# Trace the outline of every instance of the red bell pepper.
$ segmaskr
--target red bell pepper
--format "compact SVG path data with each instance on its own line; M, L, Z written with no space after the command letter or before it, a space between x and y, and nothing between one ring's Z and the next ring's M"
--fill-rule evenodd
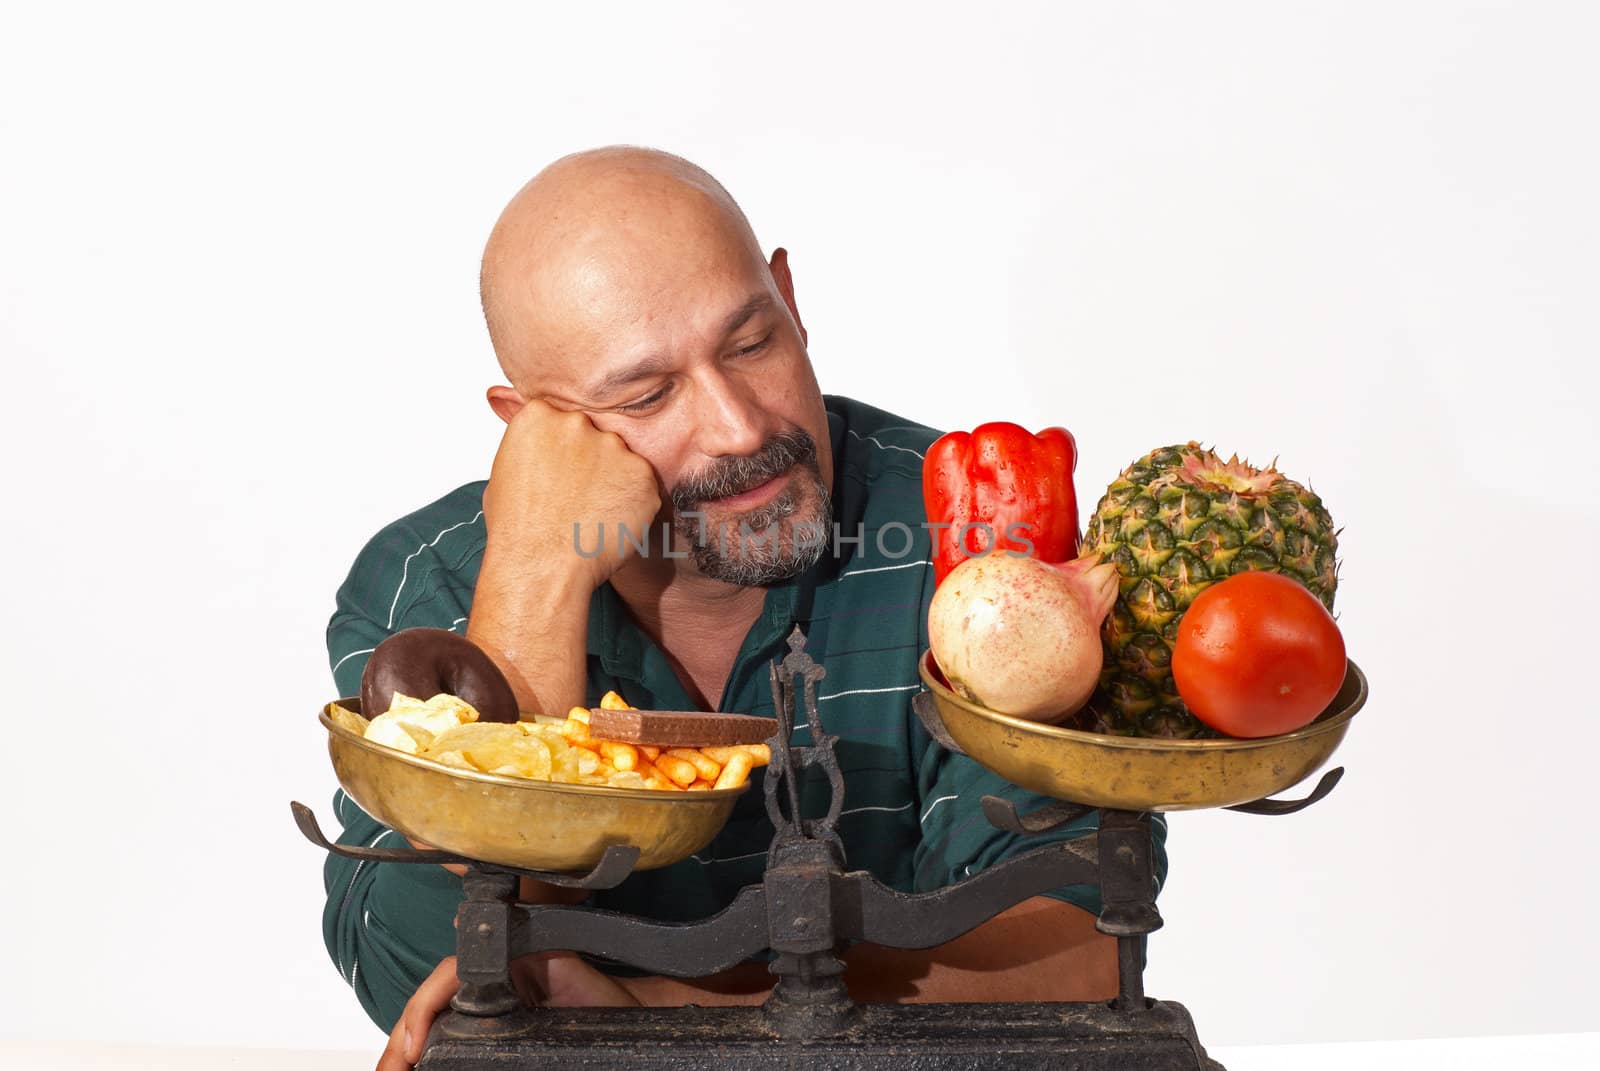
M939 438L927 452L922 473L927 520L934 531L934 564L937 583L967 558L995 552L1026 553L1045 562L1063 562L1077 555L1079 536L1077 507L1072 477L1078 455L1073 435L1062 427L1049 427L1035 435L1011 422L995 422L982 425L970 433L954 431Z

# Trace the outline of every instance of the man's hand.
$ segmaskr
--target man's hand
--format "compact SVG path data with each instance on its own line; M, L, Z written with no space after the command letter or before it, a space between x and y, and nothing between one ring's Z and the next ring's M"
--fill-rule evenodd
M531 1006L574 1007L631 1007L639 1004L623 986L569 952L546 952L519 958L510 964L513 984L524 1001ZM460 987L456 972L456 957L446 957L418 989L407 1004L395 1026L377 1066L377 1071L409 1071L420 1058L425 1041L435 1018L444 1011Z
M475 588L467 636L490 655L508 677L522 710L555 714L583 701L585 645L588 607L592 593L634 553L632 543L618 537L624 525L635 540L644 538L662 503L654 471L614 433L598 431L584 413L560 411L536 399L525 404L510 421L498 451L483 500L488 542Z
M539 400L528 401L510 422L497 453L483 501L489 553L521 563L523 574L548 579L560 573L583 574L591 591L610 577L634 551L627 540L617 538L624 526L636 541L645 536L662 503L651 465L629 450L619 435L598 430L584 413L560 411Z

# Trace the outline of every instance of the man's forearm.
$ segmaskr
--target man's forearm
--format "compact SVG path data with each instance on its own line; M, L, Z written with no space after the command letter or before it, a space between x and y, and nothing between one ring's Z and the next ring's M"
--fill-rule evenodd
M521 711L557 715L585 702L587 618L591 592L584 574L528 566L496 547L491 538L475 587L467 635L497 663L511 684Z
M586 658L588 606L592 592L586 576L537 569L504 552L491 536L476 583L466 635L498 665L511 685L521 711L557 715L586 701ZM577 903L587 895L581 891L563 889L525 878L520 881L519 900L531 903ZM465 868L449 867L458 874Z
M1115 997L1118 986L1115 940L1096 931L1092 915L1072 905L1038 896L1013 907L948 944L927 950L902 950L862 944L845 952L846 982L852 997L860 1003L926 1003L992 1001L1092 1001ZM653 976L618 980L640 1004L653 1006L755 1004L764 1000L775 981L763 964L744 964L707 979L687 980Z
M1113 998L1118 990L1116 941L1096 931L1094 916L1079 907L1046 897L1035 897L1013 907L951 942L928 950L901 950L863 944L848 951L844 957L848 967L845 977L853 998L864 1003L925 1003L995 1001L1093 1001Z

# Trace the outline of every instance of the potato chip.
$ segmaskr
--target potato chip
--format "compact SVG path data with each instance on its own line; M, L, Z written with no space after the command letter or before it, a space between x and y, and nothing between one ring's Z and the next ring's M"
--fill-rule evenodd
M364 735L368 739L414 754L429 747L436 737L464 723L475 723L478 716L476 710L456 697L443 693L425 701L396 692L389 710L371 720Z
M399 714L385 713L372 720L363 735L368 740L414 755L433 741L434 735L424 728L404 721Z
M472 759L471 750L498 741L519 741L525 736L516 726L499 723L488 723L476 722L454 727L439 735L434 742L432 750L459 750Z
M427 705L423 700L396 692L393 696L389 709L385 713L395 714L398 718L408 714L414 715L426 713L428 709Z
M335 703L330 705L327 712L330 722L342 729L364 737L369 723L368 719L357 713Z
M541 780L549 780L551 768L550 748L539 738L528 735L518 725L480 722L459 726L441 735L425 755L430 758L433 752L458 751L473 766L484 771Z
M479 721L478 711L469 704L455 696L443 693L434 696L426 701L396 693L387 712L399 715L400 720L424 725L436 734L452 724L461 724Z
M593 776L602 764L602 760L597 753L584 748L573 748L573 752L577 754L577 766L580 777L586 777Z
M519 775L546 781L551 779L553 767L551 748L539 738L526 736L519 742L520 762L523 772Z
M459 697L445 693L440 693L430 698L425 705L430 712L440 714L449 713L462 723L480 721L480 715L474 707Z
M527 735L542 740L551 750L554 755L569 748L569 742L556 725L550 725L521 722L517 725Z
M572 780L576 775L578 760L575 750L564 736L550 726L535 726L530 729L525 727L524 731L530 736L544 743L549 750L551 757L551 780ZM558 771L570 770L572 772L564 777L558 775Z
M608 778L607 782L610 787L622 788L641 789L646 787L644 780L636 771L617 771Z

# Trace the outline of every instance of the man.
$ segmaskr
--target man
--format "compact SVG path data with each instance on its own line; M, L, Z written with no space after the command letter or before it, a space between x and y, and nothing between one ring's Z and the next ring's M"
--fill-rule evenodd
M329 627L329 652L340 694L355 694L366 655L389 633L421 624L462 630L504 669L525 711L560 712L613 688L638 707L772 713L766 670L796 623L807 633L807 651L826 668L818 707L837 745L847 788L839 826L850 864L903 891L933 891L1041 844L1081 835L1092 823L1046 837L1018 838L991 828L978 811L982 794L1003 794L1025 812L1044 802L932 743L910 712L933 578L920 493L921 456L938 433L845 398L824 398L814 377L784 249L766 257L734 200L706 172L665 153L614 147L561 159L532 180L506 207L487 244L480 283L494 351L510 384L488 389L488 404L507 426L487 484L470 484L380 532L357 559ZM847 952L847 980L858 1000L1099 999L1116 992L1115 943L1093 930L1098 890L1076 886L1022 903L947 946L921 953L860 946ZM452 921L461 883L440 867L329 860L325 931L335 961L377 1023L393 1031L382 1067L406 1067L417 1058L430 1021L455 992ZM711 916L760 875L771 832L757 785L710 847L674 867L643 873L587 901L597 907L683 922ZM773 982L760 962L694 982L602 972L578 956L552 953L517 965L528 999L553 1004L603 1005L760 1002ZM344 843L391 843L397 837L336 796ZM543 902L574 897L525 881L523 899ZM807 810L819 812L826 799L808 787Z

